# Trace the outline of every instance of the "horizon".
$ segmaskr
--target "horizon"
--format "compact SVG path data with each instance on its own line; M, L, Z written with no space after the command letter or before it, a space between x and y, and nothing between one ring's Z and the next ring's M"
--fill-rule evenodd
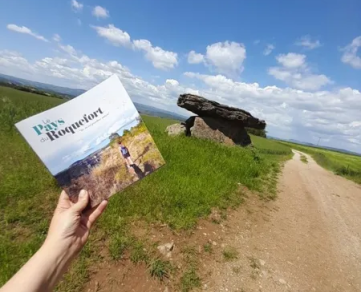
M301 145L303 145L308 144L313 146L310 147L313 147L325 149L331 149L338 150L344 153L352 154L361 155L361 152L348 150L346 149L334 147L329 146L320 144L315 144L310 142L297 140L298 139L286 139L288 138L283 139L275 136L268 135L269 138L273 138L281 141L290 142ZM176 115L180 116L180 114L172 111L168 111L157 107L153 105L149 105L133 101L134 104L138 104L144 106L146 106L167 112ZM44 83L36 81L29 80L13 76L2 74L0 72L0 75L8 76L9 77L21 79L25 81L35 82L44 84L50 86L52 86L61 87L56 85L48 83ZM68 87L62 87L62 88L66 89L75 90L81 90L79 89L72 88ZM77 96L72 97L76 99ZM85 91L86 93L85 89L80 89ZM194 113L187 111L192 114ZM83 157L82 159L78 159L80 160L84 159ZM265 130L267 131L267 127ZM89 155L92 153L88 154Z
M277 0L245 2L211 0L205 5L175 1L171 3L141 1L128 3L120 3L107 0L102 1L100 10L99 2L95 0L48 1L44 0L30 1L18 0L7 3L0 3L0 37L7 41L0 44L0 73L45 84L75 89L87 90L113 74L117 74L134 102L185 115L186 111L176 106L176 100L181 93L193 93L218 102L246 110L256 117L266 121L269 135L285 140L293 139L315 144L321 138L325 146L359 153L361 145L361 81L359 77L361 66L360 50L361 46L361 20L356 12L361 10L361 2L350 0L346 6L337 1L328 3L327 9L320 3L308 0L300 2L285 3Z

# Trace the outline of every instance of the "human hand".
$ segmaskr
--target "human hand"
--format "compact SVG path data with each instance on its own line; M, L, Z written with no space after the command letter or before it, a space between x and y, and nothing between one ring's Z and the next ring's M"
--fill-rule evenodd
M62 191L55 211L52 219L46 240L44 245L50 246L50 249L55 249L61 252L63 252L72 257L76 255L82 248L85 244L88 238L90 230L92 226L105 209L107 204L106 200L102 201L99 205L91 209L84 211L88 204L89 200L89 196L87 191L83 190L79 194L78 202L74 203L72 202L66 192Z

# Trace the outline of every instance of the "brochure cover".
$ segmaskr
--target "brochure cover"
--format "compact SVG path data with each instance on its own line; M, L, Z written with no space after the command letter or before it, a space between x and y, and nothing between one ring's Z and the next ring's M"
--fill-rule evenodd
M61 105L26 119L15 125L64 190L75 202L81 189L85 189L89 192L92 207L154 171L165 164L164 160L140 116L118 77L114 75L83 94Z

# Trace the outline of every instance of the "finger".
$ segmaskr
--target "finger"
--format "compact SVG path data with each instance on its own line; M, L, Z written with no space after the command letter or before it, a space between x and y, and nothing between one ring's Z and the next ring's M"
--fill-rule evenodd
M68 208L71 204L70 199L66 192L63 190L60 195L58 201L57 207L60 208Z
M70 201L69 197L65 191L63 190L60 195L59 197L58 204L61 202L68 201Z
M81 190L78 197L78 201L72 206L72 209L76 212L80 213L87 207L89 200L89 196L87 191L85 190Z
M90 210L86 213L86 215L88 218L87 223L87 227L90 228L96 221L104 211L105 210L108 203L108 201L104 200L96 207Z

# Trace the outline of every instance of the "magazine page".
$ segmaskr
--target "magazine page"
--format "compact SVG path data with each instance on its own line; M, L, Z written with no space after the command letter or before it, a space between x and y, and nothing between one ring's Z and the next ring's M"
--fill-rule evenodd
M118 77L114 75L83 94L61 105L26 119L16 124L17 128L72 200L76 201L80 190L85 189L89 192L92 207L154 171L165 163L158 149L140 116Z

